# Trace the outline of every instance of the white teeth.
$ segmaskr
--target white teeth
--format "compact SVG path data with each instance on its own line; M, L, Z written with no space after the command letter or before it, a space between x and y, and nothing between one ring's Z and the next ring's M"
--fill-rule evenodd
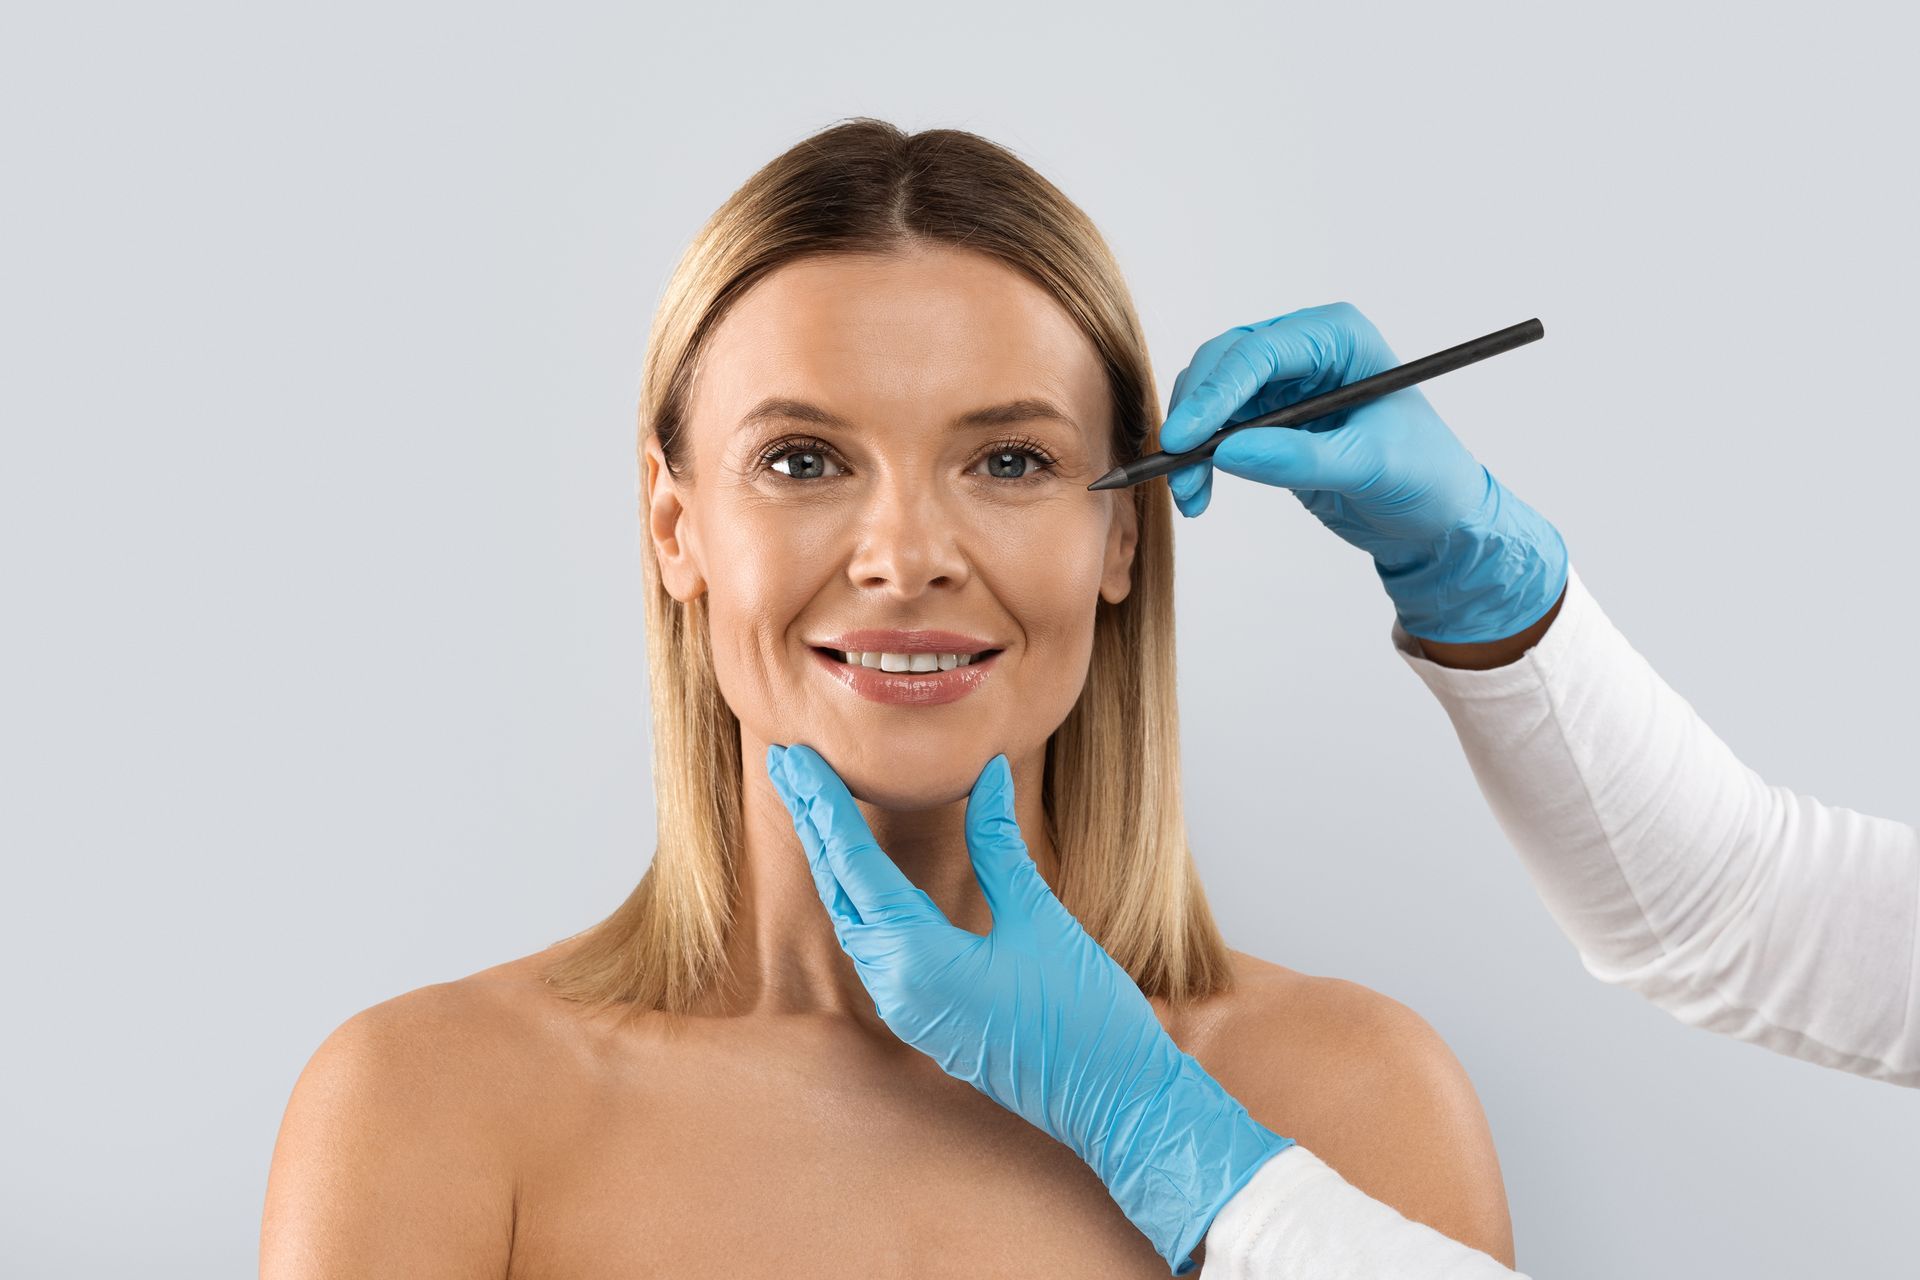
M919 653L908 654L896 653L847 651L838 654L840 660L848 664L900 673L918 673L953 670L957 667L970 665L975 655Z

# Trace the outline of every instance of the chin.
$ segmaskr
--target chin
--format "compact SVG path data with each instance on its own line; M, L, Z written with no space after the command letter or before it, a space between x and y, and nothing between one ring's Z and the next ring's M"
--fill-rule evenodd
M891 811L906 812L935 809L966 799L992 751L975 764L970 755L931 748L920 751L874 751L868 759L847 758L844 763L820 750L857 800Z
M877 789L849 784L849 790L857 800L890 812L913 812L940 809L968 799L974 779L970 778L954 787L935 787L923 785L909 790L888 784Z

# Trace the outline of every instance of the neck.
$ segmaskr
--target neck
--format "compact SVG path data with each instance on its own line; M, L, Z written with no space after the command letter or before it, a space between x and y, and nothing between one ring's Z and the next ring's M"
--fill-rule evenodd
M768 744L754 740L742 727L742 759L748 763L743 788L742 847L735 852L739 893L726 947L732 986L714 995L708 1011L721 1016L815 1014L847 1019L891 1039L848 955L840 947L788 811L760 764ZM893 811L856 801L879 846L911 882L928 894L953 926L980 934L990 932L992 917L974 871L965 838L966 795L951 803L914 811ZM1044 756L1038 753L1024 760L1011 760L1017 819L1029 851L1046 883L1058 889L1058 859L1047 835L1041 792Z

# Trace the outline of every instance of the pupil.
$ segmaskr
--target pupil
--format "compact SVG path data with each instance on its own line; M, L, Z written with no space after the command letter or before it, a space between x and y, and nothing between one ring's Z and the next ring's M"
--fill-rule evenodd
M1004 452L993 457L990 461L990 470L992 463L1017 461L1021 462L1025 461L1023 455L1011 452ZM1008 478L1020 478L1016 475Z

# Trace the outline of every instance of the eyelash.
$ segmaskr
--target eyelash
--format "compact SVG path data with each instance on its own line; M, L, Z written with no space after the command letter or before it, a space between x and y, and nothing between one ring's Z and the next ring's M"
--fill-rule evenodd
M1047 478L1058 465L1056 460L1044 450L1038 442L1025 437L1017 437L995 443L982 452L979 458L986 458L1002 452L1024 453L1038 460L1040 467L1024 476L1013 478L987 477L1011 484L1031 483ZM790 454L809 452L839 457L831 446L813 437L795 437L789 436L774 442L761 452L760 467L770 469L773 463ZM816 477L806 481L774 471L781 479L796 483L816 483L820 480L839 477Z

